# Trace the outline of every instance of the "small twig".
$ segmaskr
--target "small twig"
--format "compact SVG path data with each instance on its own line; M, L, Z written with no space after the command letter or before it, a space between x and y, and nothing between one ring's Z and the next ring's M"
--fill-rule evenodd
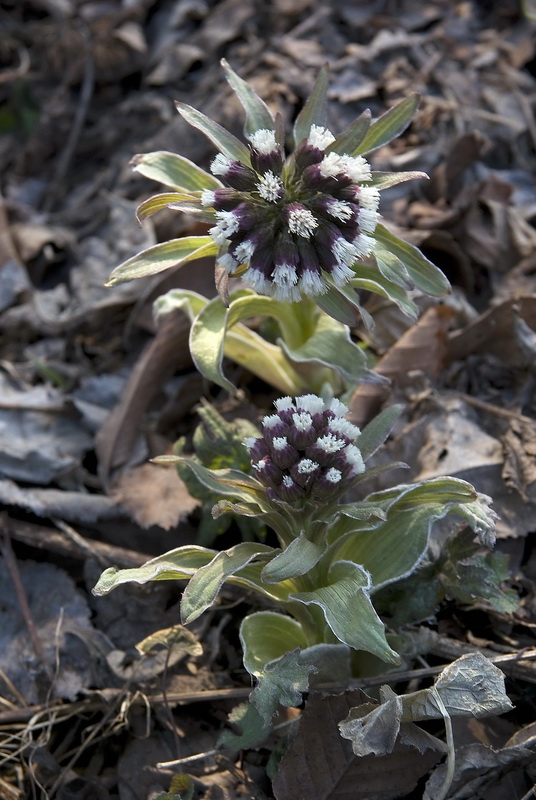
M511 419L531 424L532 425L536 425L536 420L518 412L508 410L478 399L460 392L453 392L449 394L457 396L469 405L473 406L492 415L506 419Z
M15 589L16 594L25 625L27 629L34 652L37 658L41 663L46 673L50 676L50 672L45 660L43 648L36 629L30 609L25 589L23 585L15 555L11 543L11 539L4 518L0 522L4 532L1 550L9 573Z
M448 750L446 766L446 774L444 783L436 800L445 800L448 794L454 778L455 770L455 747L452 726L452 721L440 695L436 688L432 687L432 694L441 712L445 726L446 740Z
M43 207L43 211L51 211L55 204L62 184L71 162L86 119L94 88L95 74L95 66L91 48L91 38L85 26L81 26L79 30L84 44L84 67L82 83L79 99L71 129L64 148L57 162L49 189L45 196Z

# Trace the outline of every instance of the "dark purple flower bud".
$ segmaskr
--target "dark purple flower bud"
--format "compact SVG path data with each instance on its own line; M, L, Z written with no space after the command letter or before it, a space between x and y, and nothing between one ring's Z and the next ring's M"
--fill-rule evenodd
M220 153L213 160L210 168L212 173L217 176L221 176L231 187L239 191L250 192L254 191L258 178L254 170L238 161L232 160Z
M308 412L302 411L297 411L292 414L292 424L290 428L289 438L294 447L304 450L316 440L317 433L313 423L313 418Z
M273 461L269 456L265 456L257 462L252 462L252 467L257 473L259 480L266 485L274 487L278 485L281 481L283 476L283 472Z
M288 503L294 503L303 500L305 496L304 490L288 475L284 475L281 483L275 490L280 499Z
M233 210L243 199L243 195L234 189L226 188L213 190L203 189L201 195L201 206L206 207L213 208L217 211L226 211Z
M264 417L262 421L264 438L267 442L271 442L272 438L286 436L289 434L289 425L284 422L278 414L272 414Z
M296 462L299 457L298 451L288 442L288 438L285 436L273 438L270 444L271 446L271 453L272 459L276 465L282 469L287 469Z
M343 451L347 444L345 439L337 436L336 434L327 432L317 438L311 446L306 449L305 453L307 457L315 460L323 466L332 464L336 456Z
M297 268L299 261L299 252L289 232L283 231L277 237L274 247L274 268L272 272L272 278L275 290L273 295L275 299L287 302L296 302L300 300L301 294L297 285L298 281L298 273Z
M342 492L344 485L344 477L341 471L334 467L329 467L322 472L315 482L314 487L314 493L316 498L323 499L327 499L334 497Z
M290 468L290 473L295 482L304 488L309 486L321 472L321 468L318 463L308 458L302 458Z
M321 267L317 252L313 245L309 240L300 237L297 243L298 249L300 256L300 263L298 268L299 280L299 287L303 294L310 296L320 295L326 292L328 288L323 279L320 271Z
M263 438L248 437L244 443L248 449L251 460L257 462L269 454L269 449L266 442Z
M263 174L270 171L276 175L280 174L283 163L283 154L281 148L277 142L275 136L275 131L266 129L262 129L257 131L250 136L250 142L251 158L253 167L258 173Z

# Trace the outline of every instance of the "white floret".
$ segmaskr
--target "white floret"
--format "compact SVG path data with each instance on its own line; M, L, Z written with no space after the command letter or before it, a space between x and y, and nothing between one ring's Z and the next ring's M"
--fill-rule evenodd
M204 207L209 207L213 206L216 198L215 192L207 189L203 189L201 195L201 205Z
M336 484L340 482L342 478L342 474L340 470L333 468L328 469L324 476L327 481L331 483Z
M271 429L281 423L281 420L277 414L271 414L273 415L268 415L263 418L262 423L265 428Z
M280 398L273 403L278 412L290 409L294 407L293 399L289 396L284 397Z
M275 437L272 441L273 446L276 451L281 451L285 449L288 445L288 441L287 437L283 436L284 437Z
M220 153L219 152L213 160L210 166L211 173L215 175L220 175L224 176L229 170L231 165L231 160L227 157Z
M310 131L307 141L310 146L323 150L331 144L335 139L334 135L326 128L313 124Z
M311 414L315 414L322 413L325 409L324 401L318 396L314 394L308 394L296 398L296 406L298 410L308 412Z
M242 242L236 247L234 251L234 255L238 262L242 264L247 263L250 261L255 251L255 245L251 240L247 239Z
M343 451L343 453L347 462L352 468L354 474L359 474L365 471L365 465L360 450L355 445L349 444Z
M307 412L297 412L299 413L294 413L292 417L293 423L296 429L301 432L306 432L310 430L313 424L311 415Z
M344 436L350 439L355 440L360 434L360 429L344 418L338 418L330 421L328 426L329 430Z
M256 186L257 190L262 198L269 202L276 203L279 199L283 185L281 179L269 170L262 176Z
M301 474L310 474L315 471L319 468L319 464L311 459L303 458L297 465L298 472Z
M338 399L336 398L332 398L329 404L329 409L335 413L339 417L343 417L347 414L349 410L347 406Z
M316 445L327 454L330 454L338 452L346 446L346 441L337 437L333 433L328 433L316 440Z
M297 208L290 211L288 215L288 227L290 232L303 237L309 239L311 235L318 226L318 222L310 210L305 208Z
M249 138L253 148L263 155L267 155L277 150L278 146L275 137L275 133L273 130L261 129L252 134Z
M327 213L334 218L343 221L348 221L352 217L353 211L351 206L347 201L331 200L327 207Z
M318 273L308 270L304 270L299 280L299 288L302 293L309 296L314 296L323 294L327 292L329 287L328 286Z

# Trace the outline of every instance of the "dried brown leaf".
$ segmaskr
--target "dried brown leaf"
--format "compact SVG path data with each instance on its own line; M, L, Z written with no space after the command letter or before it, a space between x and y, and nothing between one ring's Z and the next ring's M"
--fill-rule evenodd
M113 489L113 496L143 529L156 525L166 530L173 528L199 505L199 501L195 500L188 492L184 484L174 469L150 464L145 464L127 471L120 476Z

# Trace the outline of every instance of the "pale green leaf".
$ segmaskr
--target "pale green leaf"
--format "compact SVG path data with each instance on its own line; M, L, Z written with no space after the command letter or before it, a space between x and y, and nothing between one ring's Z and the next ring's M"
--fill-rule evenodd
M372 419L361 432L358 440L356 443L360 450L364 460L366 460L375 453L378 449L386 440L403 411L405 406L399 404L395 404L386 408Z
M193 236L170 240L166 242L160 243L142 251L115 268L111 274L106 286L112 286L125 281L149 276L202 257L213 255L217 254L217 247L209 236Z
M449 510L440 505L434 506L427 505L410 511L396 511L391 508L386 521L375 527L373 536L367 531L357 530L334 543L329 552L329 558L334 560L343 559L360 564L370 573L374 590L411 574L422 560L427 550L430 530L433 521L446 514Z
M228 331L228 318L231 311L223 306L217 297L205 306L194 321L190 334L190 350L197 369L207 378L234 394L236 390L234 386L224 375L222 365L224 354L285 393L296 395L304 386L304 382L286 359L280 348L268 342L242 324L237 324Z
M369 595L370 577L363 567L354 563L340 562L332 563L329 573L330 583L308 592L294 592L289 595L290 600L296 600L306 605L313 604L321 608L327 623L334 634L340 641L355 649L373 653L386 662L397 663L399 659L386 640L384 625L372 606Z
M317 543L310 540L305 531L301 531L298 537L294 539L284 550L273 558L263 569L261 574L262 580L268 583L275 583L283 580L290 579L307 574L318 563L326 548L325 543Z
M220 151L224 155L233 160L238 161L248 166L251 164L250 154L248 148L234 136L222 126L187 104L176 102L177 109L181 115L188 123L202 132L207 136Z
M185 624L192 622L213 604L224 582L251 561L260 558L264 561L273 555L275 551L272 547L255 542L243 542L226 550L218 553L211 562L198 569L189 582L183 594L181 602L181 617Z
M139 222L168 206L170 203L187 200L188 201L192 200L192 196L188 194L176 192L169 192L167 193L162 193L149 198L138 206L136 213L137 218Z
M449 292L450 284L441 270L425 257L418 248L404 241L391 232L383 224L378 223L375 230L374 236L380 246L397 256L405 265L416 286L424 292L433 296L443 296Z
M409 297L407 293L398 285L389 280L376 268L362 262L358 262L354 267L356 276L351 282L353 287L363 289L370 292L384 297L395 303L400 309L404 313L412 319L416 319L418 315L418 307Z
M261 129L275 130L275 120L269 109L262 99L255 93L251 86L236 74L224 58L220 62L225 72L227 80L243 106L246 113L245 134L248 136Z
M259 507L259 511L265 510L263 506L266 494L263 485L252 476L237 470L230 469L210 470L194 459L184 456L170 454L155 457L151 460L158 465L172 465L181 464L188 467L205 487L217 494L241 500L245 502L255 502Z
M419 171L384 172L380 171L372 171L372 175L371 180L364 185L375 187L380 191L410 180L419 179L429 179L429 177L426 173Z
M191 191L200 191L204 189L214 190L223 186L217 178L206 172L188 159L180 155L166 151L155 151L145 154L136 155L131 161L135 171L148 178L159 182L174 189Z
M309 136L313 124L323 127L326 125L326 109L327 105L326 100L329 77L329 71L327 66L323 66L320 70L311 93L296 119L294 125L294 140L296 147Z
M300 663L299 651L286 652L277 660L268 664L257 685L250 696L250 702L254 704L265 723L269 724L279 705L287 707L295 707L300 705L302 701L302 694L309 689L309 674L315 670L313 665Z
M138 567L118 570L112 567L104 570L92 592L97 595L105 595L120 585L131 582L143 584L153 580L176 580L189 579L196 570L210 562L215 555L216 551L194 545L188 545L168 552L153 559Z
M377 383L377 373L373 373L368 368L366 355L362 349L351 340L349 329L326 314L322 314L318 317L315 329L311 336L300 347L290 348L284 341L280 342L282 348L292 362L299 363L311 363L334 369L350 384L356 384L364 380L371 379Z
M187 315L192 323L196 316L208 303L207 298L193 291L174 289L156 298L153 305L153 312L157 320L161 317L176 310L180 310Z
M309 644L301 625L291 617L272 611L260 611L245 617L240 626L240 639L242 644L244 665L250 674L258 678L263 676L267 664L278 659L287 652L300 648L306 648Z
M416 287L411 279L407 270L403 262L395 255L387 250L379 248L375 248L374 253L374 258L381 274L389 281L402 288L403 290L410 291Z
M410 123L419 105L420 99L419 94L413 94L401 101L387 111L372 123L364 138L351 154L355 156L368 153L388 143L402 133Z
M360 306L358 296L355 292L351 295L334 286L330 286L327 292L314 298L315 302L319 308L331 317L342 324L351 328L359 326L364 319L368 316L364 309Z
M355 153L357 149L362 142L370 127L371 123L371 113L369 109L365 109L359 117L352 122L326 149L326 153L333 152L337 153L341 155Z

